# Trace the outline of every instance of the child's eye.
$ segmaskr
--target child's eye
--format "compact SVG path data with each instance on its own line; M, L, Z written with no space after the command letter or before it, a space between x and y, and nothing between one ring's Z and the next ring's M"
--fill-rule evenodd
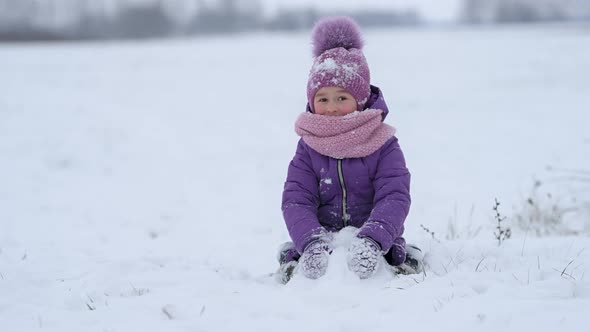
M340 101L344 101L348 99L347 97L343 96L342 96L337 99Z
M318 102L326 102L327 100L327 98L320 98L319 97Z

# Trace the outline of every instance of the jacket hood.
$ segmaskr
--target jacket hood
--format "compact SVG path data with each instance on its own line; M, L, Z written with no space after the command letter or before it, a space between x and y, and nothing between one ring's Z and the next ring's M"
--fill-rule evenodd
M378 87L372 85L370 86L371 92L368 100L365 105L365 109L377 109L383 111L382 116L382 120L384 120L388 114L388 108L381 91ZM309 103L307 103L306 112L314 113L311 108Z

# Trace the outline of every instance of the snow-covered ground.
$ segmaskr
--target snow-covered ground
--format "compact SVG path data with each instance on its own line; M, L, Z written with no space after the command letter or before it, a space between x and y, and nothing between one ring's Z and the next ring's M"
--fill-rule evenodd
M413 207L406 223L406 238L425 249L427 268L425 275L395 277L382 269L374 279L359 281L346 269L344 259L349 232L342 232L326 276L314 282L299 276L283 287L268 276L277 269L276 248L289 238L280 213L281 188L297 141L292 124L305 105L305 84L311 60L308 34L249 35L240 37L111 44L0 45L0 331L370 331L439 329L458 331L588 331L590 244L590 217L583 212L567 214L578 235L537 237L507 221L514 234L499 247L494 236L493 198L500 200L500 212L510 218L523 205L534 181L572 175L545 171L547 167L590 170L590 27L548 26L446 31L422 30L366 31L366 51L374 83L382 88L391 111L387 122L395 126L412 174ZM563 201L588 199L588 182L555 181L552 185ZM420 224L434 232L434 239Z

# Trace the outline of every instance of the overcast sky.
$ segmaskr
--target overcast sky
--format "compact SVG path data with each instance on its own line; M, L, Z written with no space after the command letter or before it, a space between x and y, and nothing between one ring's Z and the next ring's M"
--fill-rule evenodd
M307 5L312 5L317 8L326 9L358 9L375 7L378 8L407 8L416 7L426 19L430 19L438 21L450 20L456 18L462 0L359 0L323 0L319 1L311 0L259 0L268 7L269 10L273 10L279 7L289 7Z

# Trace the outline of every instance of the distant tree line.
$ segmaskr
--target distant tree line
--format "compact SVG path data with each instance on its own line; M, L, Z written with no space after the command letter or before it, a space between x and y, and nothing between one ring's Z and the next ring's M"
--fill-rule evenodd
M420 17L416 11L395 11L371 10L349 13L325 13L312 8L283 10L271 17L264 17L260 3L256 0L222 0L214 1L195 0L157 1L142 3L130 3L124 0L0 0L0 40L73 40L96 39L131 39L230 33L261 30L296 30L310 28L318 18L325 15L344 14L352 16L363 26L376 26L415 25L420 23Z
M590 20L590 1L586 0L464 0L462 18L464 22L477 24L486 23L509 23L524 22L522 23L534 22L586 20Z

